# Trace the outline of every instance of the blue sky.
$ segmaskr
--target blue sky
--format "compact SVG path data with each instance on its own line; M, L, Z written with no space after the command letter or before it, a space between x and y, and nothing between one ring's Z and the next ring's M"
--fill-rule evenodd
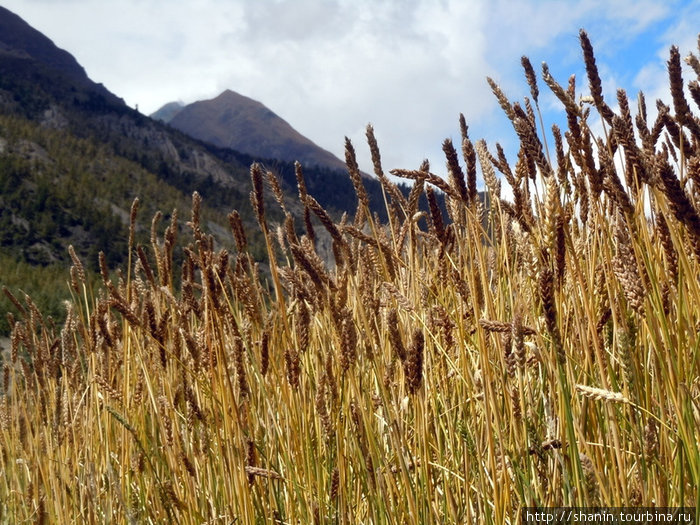
M446 137L459 141L458 115L464 112L473 139L484 138L492 145L497 139L511 152L516 142L514 132L500 110L484 78L493 77L513 101L530 94L520 66L520 55L528 55L539 75L541 62L546 60L554 77L563 84L575 73L578 94L586 95L588 88L578 40L578 30L585 27L593 43L606 96L614 107L616 87L623 87L633 99L642 88L652 108L655 98L667 99L665 63L671 43L679 45L682 57L696 50L700 26L700 1L602 0L543 1L469 0L124 0L3 0L2 5L13 11L76 57L91 77L147 114L167 102L180 99L186 103L213 97L228 88L262 102L315 142L343 158L343 139L347 134L354 142L362 169L372 172L363 132L367 123L373 123L386 168L415 168L427 157L436 173L445 173L441 144ZM561 120L561 108L540 81L541 105L546 126Z

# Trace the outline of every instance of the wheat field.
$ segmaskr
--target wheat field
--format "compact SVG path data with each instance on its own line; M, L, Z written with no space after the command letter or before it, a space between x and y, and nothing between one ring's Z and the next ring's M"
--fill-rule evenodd
M128 266L114 273L101 256L102 284L94 287L74 251L66 324L54 327L27 297L4 290L13 301L11 353L3 371L0 411L0 521L10 523L518 523L524 506L697 506L700 502L700 116L700 61L693 53L685 59L698 78L683 86L680 51L673 46L667 63L672 108L659 101L651 119L642 93L633 101L620 89L614 105L604 100L591 43L583 30L580 37L590 93L577 100L575 80L560 85L544 65L538 78L526 56L521 60L532 97L513 103L490 78L489 82L519 141L517 159L509 161L500 145L471 140L464 117L460 117L461 143L443 142L449 178L435 176L427 162L415 170L395 169L391 174L414 181L410 195L404 196L383 170L372 127L366 129L376 175L382 183L390 221L381 224L370 212L353 145L346 139L346 160L359 202L354 216L335 221L306 190L302 167L297 164L298 198L304 210L303 223L288 213L277 177L256 164L251 167L252 203L269 255L263 264L251 258L242 221L234 210L229 217L236 253L216 247L199 222L200 196L195 192L185 228L192 234L179 263L173 255L182 237L176 213L168 226L153 217L150 246L133 245L134 230L140 225L137 200L132 207ZM568 129L544 129L538 103L540 87L550 89L562 105ZM267 223L266 208L280 205L287 216L283 224ZM332 255L326 260L315 247L323 235L332 241ZM476 191L479 172L488 191L485 199ZM513 198L501 196L504 180Z

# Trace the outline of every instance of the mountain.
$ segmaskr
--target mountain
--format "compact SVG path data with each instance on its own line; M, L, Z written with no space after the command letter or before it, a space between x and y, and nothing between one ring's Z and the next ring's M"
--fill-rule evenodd
M152 119L161 121L167 123L171 121L175 116L178 113L185 107L185 103L179 102L171 102L163 106L158 110L150 115Z
M137 196L141 203L135 231L135 244L142 245L153 261L152 236L160 246L167 222L176 219L172 210L179 210L178 235L188 242L193 238L188 223L194 190L203 197L200 214L203 231L211 235L215 245L236 253L227 215L236 208L248 233L248 248L264 273L266 248L258 228L250 200L250 164L259 159L278 173L287 207L301 232L303 210L298 201L293 162L284 159L301 159L308 192L337 219L343 213L354 214L358 200L342 163L293 131L291 127L257 102L248 101L242 114L267 116L249 129L258 139L260 147L244 153L230 148L228 144L215 145L190 136L171 126L138 113L105 87L92 81L74 57L8 10L0 7L0 268L0 284L21 297L27 292L40 309L59 321L66 315L61 302L68 296L67 271L72 262L67 249L71 244L94 280L98 272L98 252L104 252L110 268L123 267L130 256L127 246L131 204ZM376 179L365 179L371 210L386 218L382 191ZM266 218L272 227L283 222L284 214L266 190ZM8 315L14 309L5 295L0 293L0 336L9 332ZM282 150L267 147L280 142L283 136L310 155L283 156ZM230 92L219 97L219 103L235 114L231 101L245 98ZM150 223L157 210L164 211L160 222ZM174 116L186 115L193 109L188 106ZM184 256L176 252L176 262Z
M37 63L50 64L51 68L81 82L88 83L90 82L84 70L70 53L58 48L51 40L32 28L18 16L6 9L0 6L0 54L35 60Z
M171 103L167 104L151 116L162 120L191 136L218 146L230 148L256 157L278 159L291 162L298 161L308 167L316 166L345 171L345 163L298 132L287 122L261 103L230 90L226 90L214 99L195 102L179 109Z
M57 47L51 40L30 26L18 16L0 5L0 72L3 88L16 87L24 81L42 82L55 81L54 91L68 86L76 96L81 95L88 98L92 96L102 97L106 103L124 106L123 101L108 91L105 87L90 80L84 69L70 53ZM19 94L14 92L15 98Z

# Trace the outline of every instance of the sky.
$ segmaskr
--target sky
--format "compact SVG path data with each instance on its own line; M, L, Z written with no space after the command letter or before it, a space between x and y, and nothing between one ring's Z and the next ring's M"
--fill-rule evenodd
M190 102L213 98L227 88L262 102L304 135L342 159L345 135L353 141L362 170L373 172L364 136L366 124L373 124L385 168L417 168L426 157L435 173L446 172L442 144L447 137L460 144L459 113L464 113L472 139L485 138L492 147L498 140L509 153L517 150L514 131L500 109L485 79L490 75L513 101L529 95L519 58L527 54L539 76L543 60L562 85L575 73L578 94L587 95L588 87L578 37L580 27L586 29L593 44L606 98L614 108L616 88L623 87L633 99L641 89L652 107L656 97L668 101L666 63L671 44L679 45L682 57L697 51L700 22L700 0L549 0L6 0L0 2L77 58L90 77L147 115L170 101ZM563 111L540 78L540 104L546 128L563 119ZM693 79L686 68L684 79Z

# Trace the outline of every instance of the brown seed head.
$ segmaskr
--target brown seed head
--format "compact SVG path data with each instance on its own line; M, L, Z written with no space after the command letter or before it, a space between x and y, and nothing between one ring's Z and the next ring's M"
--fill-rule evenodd
M74 265L76 269L78 278L80 283L84 284L86 282L85 277L85 271L81 261L77 256L73 246L71 243L68 248L69 254Z
M537 84L536 76L534 70L530 61L527 56L521 56L521 63L524 69L525 74L527 82L530 88L530 91L533 99L537 104L538 100L539 90Z
M411 394L415 394L421 386L423 375L424 347L424 338L422 330L417 328L414 331L411 345L408 350L406 361L404 362L405 382L407 390Z
M447 160L447 166L450 183L454 191L459 197L462 202L467 203L469 202L468 192L463 171L459 164L457 153L450 139L445 139L442 148Z
M139 205L139 201L138 197L133 200L131 207L130 214L129 230L129 234L128 243L129 247L132 247L134 242L135 229L136 225L136 216L138 211Z
M266 231L264 199L263 176L261 167L258 163L254 163L251 167L250 171L253 188L253 192L251 194L251 203L256 214L257 219L261 227Z
M301 368L299 355L295 348L287 348L285 351L285 358L287 373L287 378L290 385L295 390L299 388L299 380Z
M586 32L582 29L579 34L583 53L584 61L588 78L591 95L599 111L606 121L610 124L613 116L613 112L603 100L602 85L598 71L594 55L593 48Z
M391 308L387 314L387 319L386 319L390 342L395 354L403 361L405 361L407 356L406 351L401 338L399 327L398 314L396 308Z

